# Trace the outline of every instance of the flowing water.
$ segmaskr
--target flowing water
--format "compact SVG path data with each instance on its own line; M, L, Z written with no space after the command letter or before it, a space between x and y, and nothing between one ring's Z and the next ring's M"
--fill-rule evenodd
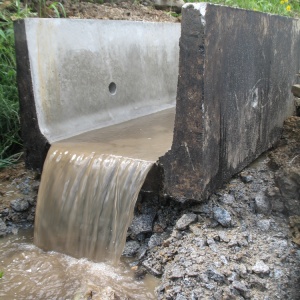
M4 288L2 293L3 299L21 299L13 295L24 295L24 299L71 299L91 285L96 289L110 286L120 294L126 294L136 299L153 299L153 290L158 281L152 280L139 284L133 282L132 277L119 261L126 239L126 233L132 219L135 203L139 192L150 169L158 158L171 148L175 109L170 109L161 112L95 131L53 144L48 153L44 166L37 204L35 223L34 243L46 252L17 238L9 241L1 248L0 258L6 272L0 283ZM70 255L74 258L56 252ZM149 290L144 286L150 286Z
M35 223L35 244L44 250L53 250L68 254L77 258L86 257L95 261L108 261L117 262L122 252L126 238L126 233L132 219L134 207L139 191L152 164L151 162L116 156L93 153L86 153L81 150L79 155L77 149L56 144L51 147L44 167L38 200Z
M84 257L97 261L107 261L116 263L121 255L125 243L127 230L133 217L134 206L139 192L150 169L156 160L170 148L174 118L174 109L169 109L161 112L102 129L64 141L52 145L48 153L44 166L37 204L35 223L35 244L44 250L55 250L79 258Z
M121 261L117 266L113 266L103 263L94 263L84 258L78 259L56 252L45 252L32 244L33 238L33 232L26 230L15 236L14 235L0 239L0 270L5 272L0 280L0 299L6 300L35 299L33 300L41 299L45 300L60 299L66 300L85 299L93 290L93 298L100 295L103 296L105 288L110 287L116 291L118 295L123 297L127 296L131 299L155 299L154 294L154 289L158 284L158 279L151 276L147 275L143 281L138 281L134 280L132 271Z

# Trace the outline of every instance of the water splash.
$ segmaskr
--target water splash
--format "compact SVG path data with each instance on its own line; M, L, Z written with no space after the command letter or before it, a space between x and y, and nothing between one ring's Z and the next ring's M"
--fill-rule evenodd
M44 166L37 204L35 226L34 243L39 247L45 250L53 250L67 254L77 258L85 257L95 261L105 261L118 262L125 244L127 230L133 217L134 206L139 192L151 167L153 162L118 156L97 153L97 151L91 152L88 143L85 151L81 146L81 151L77 153L76 146L58 143L51 146Z

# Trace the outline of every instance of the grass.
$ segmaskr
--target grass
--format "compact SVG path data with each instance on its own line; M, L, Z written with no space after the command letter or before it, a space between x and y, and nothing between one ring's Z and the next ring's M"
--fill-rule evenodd
M202 1L207 2L218 4L235 7L241 8L268 13L277 14L287 16L296 17L300 17L300 0L211 0L207 1ZM201 2L196 0L189 0L185 2Z
M15 162L17 157L21 156L22 143L20 136L19 105L18 98L18 94L16 82L16 65L14 43L13 20L22 17L28 16L29 12L26 8L22 9L19 1L13 3L8 1L4 3L0 1L0 84L0 168L6 166Z
M16 77L16 65L14 41L13 20L39 15L41 17L48 17L54 15L55 17L66 16L66 15L63 5L59 2L54 2L47 6L44 0L38 1L37 13L33 13L32 11L34 7L31 9L21 3L20 0L8 0L2 1L0 0L0 169L6 167L19 161L19 160L22 155L22 143L20 135L19 104Z

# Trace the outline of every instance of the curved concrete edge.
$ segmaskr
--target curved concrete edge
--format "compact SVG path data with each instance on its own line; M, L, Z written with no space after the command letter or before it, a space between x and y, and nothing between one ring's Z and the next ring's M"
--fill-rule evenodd
M182 11L182 29L180 43L180 51L179 74L174 135L172 149L159 160L164 169L164 192L181 201L189 199L204 200L233 175L241 170L275 143L280 136L284 120L294 112L293 98L289 90L300 68L300 20L227 7L201 3L202 4L185 4Z
M159 159L158 163L155 167L163 181L160 187L165 193L180 201L205 199L234 174L238 172L273 145L280 136L284 119L293 114L294 108L290 87L300 68L300 59L298 53L300 46L300 20L214 5L206 4L186 4L183 9L182 28L180 42L179 71L174 135L171 150ZM41 168L49 145L53 140L51 136L47 136L47 124L64 127L65 118L70 116L68 109L60 109L67 99L88 99L86 92L92 90L97 95L99 80L94 80L101 72L90 72L95 62L93 50L79 51L80 55L73 54L71 61L67 59L69 68L63 75L57 71L60 65L56 63L57 56L45 55L49 68L45 68L44 59L39 59L39 63L35 65L30 53L36 51L34 44L29 45L27 20L15 23L19 87L21 106L22 131L25 145L27 167ZM147 89L137 80L130 83L140 83L130 85L134 92L138 90L140 96L132 99L142 99L141 95L150 95L155 102L140 102L137 111L151 113L149 107L157 108L162 102L151 92L156 86L160 68L155 67L149 70L153 83L147 76ZM102 108L79 101L71 113L71 121L83 115L88 117L98 111L102 116ZM129 118L134 117L134 106L125 102L123 106L118 104L112 106L112 116L117 115L125 106ZM114 96L107 86L110 82L115 82L112 75L107 79L104 75L105 80L99 91ZM165 60L172 70L166 66L167 74L177 68L177 62ZM88 89L78 89L80 78L87 79ZM57 84L63 88L67 83L76 90L59 88L52 96L53 87ZM124 70L130 67L140 68L141 64L132 59ZM127 60L127 56L114 62L119 66L111 70L122 69L122 62ZM36 105L37 95L41 97L45 107L41 109ZM70 126L77 134L82 129L79 122ZM167 88L167 95L172 95L171 90L176 90L176 80L172 80L172 89ZM31 75L35 71L42 75L41 80L37 82ZM40 43L41 31L38 36L31 35L30 39ZM46 123L41 122L39 114L46 112ZM119 44L113 51L117 55L123 49ZM87 61L80 58L84 53L93 59ZM52 33L51 44L41 44L49 48L56 37ZM178 33L172 41L172 45L177 45ZM61 47L56 47L56 55L65 49ZM105 105L110 102L104 96L101 100ZM128 22L134 27L144 23ZM157 43L155 50L160 51L161 44ZM58 99L62 99L57 105L51 106ZM136 50L127 53L135 54L140 52ZM73 36L75 47L79 44ZM68 95L60 97L66 90ZM126 72L121 75L130 78ZM71 78L79 72L79 77ZM163 105L169 106L168 100ZM93 26L90 20L87 24ZM87 70L81 67L87 65ZM150 172L153 178L157 176ZM53 71L57 76L52 77ZM103 53L110 53L109 49Z
M175 106L178 72L180 24L176 23L160 23L98 20L58 19L41 19L35 18L15 21L15 25L19 90L21 106L22 134L26 151L26 163L28 167L41 169L48 149L49 144L84 132L120 123Z

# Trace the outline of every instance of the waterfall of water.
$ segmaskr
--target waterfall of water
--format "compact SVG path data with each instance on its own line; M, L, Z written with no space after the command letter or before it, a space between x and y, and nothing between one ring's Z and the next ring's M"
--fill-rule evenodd
M37 204L34 239L35 244L44 250L53 250L65 253L78 258L86 257L95 261L102 261L106 260L117 262L123 250L126 239L126 233L132 219L136 200L145 178L153 163L148 161L117 156L100 154L96 152L83 151L82 147L78 154L72 145L61 144L57 143L51 146L44 166Z
M125 243L127 230L133 216L133 211L138 194L151 167L158 158L171 148L175 109L171 108L160 112L94 131L55 143L50 147L44 166L38 197L36 212L34 241L36 245L45 250L53 250L71 255L78 258L86 257L96 261L118 261Z

